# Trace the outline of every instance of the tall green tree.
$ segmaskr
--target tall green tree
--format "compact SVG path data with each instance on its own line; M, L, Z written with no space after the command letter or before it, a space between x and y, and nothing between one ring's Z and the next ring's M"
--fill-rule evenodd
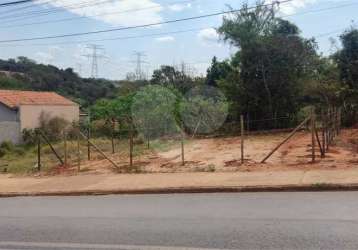
M221 79L225 78L231 70L231 67L229 62L227 61L219 62L215 56L214 56L212 60L211 65L208 69L207 71L206 82L205 82L207 85L217 87L218 85L218 81Z
M164 65L159 68L161 69L154 70L150 83L160 85L167 88L179 90L182 94L186 92L196 85L196 84L201 79L195 79L187 74L183 68L179 70L175 67L166 65Z
M238 74L239 79L234 83L240 85L235 88L241 92L236 96L242 107L243 113L249 115L252 119L273 118L289 115L297 113L300 107L298 102L301 94L303 80L314 70L314 66L313 61L316 56L316 46L315 41L301 37L298 27L288 21L275 17L275 11L274 6L263 6L260 0L256 9L250 9L246 3L239 12L223 19L223 23L218 30L224 40L237 47L238 51L232 59L232 64Z
M342 34L340 37L342 45L342 49L336 53L335 58L338 65L340 76L342 84L347 86L346 90L344 93L344 100L343 105L346 116L346 124L351 125L358 122L358 29L352 28Z

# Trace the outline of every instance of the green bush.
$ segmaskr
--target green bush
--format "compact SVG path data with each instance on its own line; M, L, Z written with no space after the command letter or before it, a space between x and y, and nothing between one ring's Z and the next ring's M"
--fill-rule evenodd
M5 141L0 144L0 148L1 148L8 151L13 151L15 147L13 143L10 141Z
M35 145L37 142L37 138L36 131L32 129L24 129L22 132L22 138L25 145Z
M65 118L57 117L52 117L48 114L44 112L41 114L39 119L40 123L39 129L52 141L57 141L63 138L63 132L66 130L71 129L71 123L64 119Z
M22 149L23 148L17 147L10 141L5 141L0 144L0 158L1 158L8 154L13 153L17 154L18 155L22 155L26 152Z
M0 148L0 158L4 157L7 153L7 150L6 150L2 148Z

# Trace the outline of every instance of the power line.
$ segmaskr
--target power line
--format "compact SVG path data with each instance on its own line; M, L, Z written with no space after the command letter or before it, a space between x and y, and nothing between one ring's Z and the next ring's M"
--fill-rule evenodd
M53 23L66 22L75 20L92 18L94 17L110 15L126 13L135 12L151 9L160 8L163 6L154 5L149 7L134 9L130 9L122 11L109 12L93 15L83 16L68 18L64 18L60 19L52 20L41 21L28 23L11 25L1 26L0 27L1 28L5 28L22 27L36 25ZM280 16L280 18L284 18L293 16L309 14L310 13L314 13L343 8L353 6L358 4L358 3L352 3L348 4L344 4L336 6L324 8L316 9L308 11L293 14ZM168 5L169 6L174 4L178 4L188 2L192 2L197 0L185 0L183 1L174 2ZM27 18L25 19L32 18L30 15L30 17L19 19L21 20ZM51 1L44 3L41 4L41 5L49 3ZM33 5L31 6L25 6L28 7L33 7L37 5ZM15 21L19 21L19 20L15 20Z
M85 8L99 5L113 1L111 0L105 0L103 1L90 1L82 2L75 4L66 5L52 8L43 10L32 11L19 14L14 14L0 17L0 20L6 20L8 21L6 22L11 22L25 20L31 18L47 15L54 13L63 12L70 10L77 9ZM51 2L47 2L48 5ZM57 0L55 0L56 3Z
M33 46L42 46L61 45L65 45L80 44L96 42L110 41L125 40L135 39L139 38L154 37L166 35L171 35L185 33L197 31L208 28L213 28L215 27L211 27L205 26L207 27L196 28L192 29L180 30L168 32L163 32L147 34L142 35L126 36L117 37L100 39L80 40L74 41L69 41L50 43L29 44L18 44L0 45L0 47L14 47Z
M32 2L35 0L19 0L21 1L17 1L2 3L1 2L0 7L4 7L16 5L22 4L30 2Z
M27 44L15 44L11 45L9 44L4 45L0 45L0 47L13 47L34 46L41 46L62 45L68 45L85 43L98 42L106 41L125 40L135 39L140 38L153 37L167 35L171 35L191 32L198 31L203 30L201 29L214 28L215 30L215 27L200 27L202 28L197 28L182 30L154 33L141 35L125 36L109 38L101 39L93 39L85 40L69 41L59 42L49 43ZM342 29L337 30L326 33L320 34L314 37L318 38L343 31L346 28L342 28ZM299 12L288 16L290 16L299 15L309 13L308 11L306 12ZM315 12L318 10L314 10L311 12Z
M36 7L46 5L53 2L55 2L58 0L52 0L54 1L49 0L49 1L33 4L12 9L7 9L6 11L0 12L0 15L5 14L11 13L12 12L16 12L22 10Z
M136 12L143 11L151 9L155 9L162 8L162 6L160 5L154 5L152 6L140 8L136 8L119 11L102 13L101 14L81 16L68 18L64 18L60 19L43 21L34 22L22 24L8 25L4 26L0 26L0 28L7 28L20 27L36 25L54 23L65 22L82 19L87 19L102 16L115 15L126 13ZM196 1L198 0L185 0L183 1L179 1L168 4L166 7L176 4L187 3Z
M59 35L47 36L27 38L18 39L4 40L0 40L0 43L10 43L24 41L30 41L39 40L52 39L69 37L82 36L96 34L112 32L117 31L129 30L133 29L142 28L160 25L180 22L194 20L211 17L234 13L238 12L242 10L242 8L237 9L212 13L203 15L195 16L185 18L169 20L160 22L146 24L115 28L111 29L93 31ZM247 8L248 9L254 9L258 7L271 6L274 4L262 4ZM285 1L276 2L274 3L281 4L288 3L294 0L283 0Z
M141 38L154 37L166 35L172 35L186 33L198 31L205 29L211 28L215 29L217 27L206 27L196 28L192 29L182 30L167 32L163 32L147 34L142 35L126 36L110 38L102 39L81 40L77 41L70 41L51 43L28 44L0 45L0 47L22 47L27 46L25 47L34 46L41 46L62 45L66 45L81 44L95 42L113 41L120 40L128 40ZM340 32L345 30L347 28L343 28L325 33L319 34L313 37L318 38L326 36Z

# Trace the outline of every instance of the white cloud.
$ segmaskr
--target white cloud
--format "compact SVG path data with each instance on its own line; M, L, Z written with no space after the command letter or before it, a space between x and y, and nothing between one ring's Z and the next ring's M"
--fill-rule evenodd
M219 35L215 29L213 28L206 28L208 29L204 29L198 32L198 38L202 41L207 43L210 42L215 42L215 43L219 41Z
M279 10L282 14L287 15L293 14L297 12L296 11L305 7L308 5L316 3L319 0L293 0L293 1L285 3L281 3L279 6ZM271 3L276 2L275 0L266 0L267 3Z
M171 36L162 36L164 37L159 37L155 39L156 41L161 42L171 42L175 41L175 38Z
M78 44L75 48L73 53L72 54L73 58L77 61L88 61L88 57L87 59L84 55L87 55L91 53L92 52L87 46L82 44Z
M183 10L191 8L193 6L189 3L187 4L173 4L168 6L169 10L177 12L183 11Z
M57 54L63 52L63 48L58 46L49 46L47 50L47 52L43 51L36 52L35 55L36 59L40 62L45 63L52 64L55 58L57 58Z
M54 59L54 56L49 53L45 52L37 52L35 55L36 58L39 62L44 63L48 63Z
M149 23L154 23L162 21L160 13L163 9L163 8L160 4L156 3L152 0L115 0L106 2L99 4L92 4L92 6L86 5L86 7L79 8L79 4L78 0L59 0L55 1L51 1L50 5L67 9L70 12L80 16L88 16L95 19L105 22L112 25L128 26L135 25L139 25ZM122 12L117 14L105 15L101 14L108 13L112 13L114 12ZM47 0L42 0L35 3L43 3L48 2ZM133 12L132 10L137 10L140 9L142 10Z

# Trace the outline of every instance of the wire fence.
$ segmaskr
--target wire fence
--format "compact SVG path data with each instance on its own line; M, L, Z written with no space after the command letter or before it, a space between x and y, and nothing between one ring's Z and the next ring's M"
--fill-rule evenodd
M218 130L210 134L197 134L188 132L185 128L178 128L174 131L164 130L157 132L158 128L147 128L139 130L131 126L123 128L114 124L110 124L106 127L89 127L81 126L73 131L63 131L61 140L52 142L43 131L37 130L37 145L32 149L36 156L26 163L29 167L38 171L46 171L52 173L88 171L90 169L105 169L128 173L136 173L141 171L142 166L155 163L158 157L156 153L176 148L178 153L173 157L179 166L187 165L186 153L187 143L193 140L198 140L205 138L232 136L240 138L236 146L241 164L245 163L245 156L250 137L260 134L271 134L279 133L283 134L282 140L277 145L267 152L267 156L259 162L265 163L276 151L299 131L307 131L311 133L312 162L315 162L317 156L317 148L320 153L320 157L324 157L341 130L341 112L339 108L332 108L318 115L313 112L299 122L290 117L281 117L273 119L267 119L247 120L242 114L240 122L226 123ZM12 163L0 162L0 166L5 166ZM262 127L266 128L272 125L269 129L259 129Z

